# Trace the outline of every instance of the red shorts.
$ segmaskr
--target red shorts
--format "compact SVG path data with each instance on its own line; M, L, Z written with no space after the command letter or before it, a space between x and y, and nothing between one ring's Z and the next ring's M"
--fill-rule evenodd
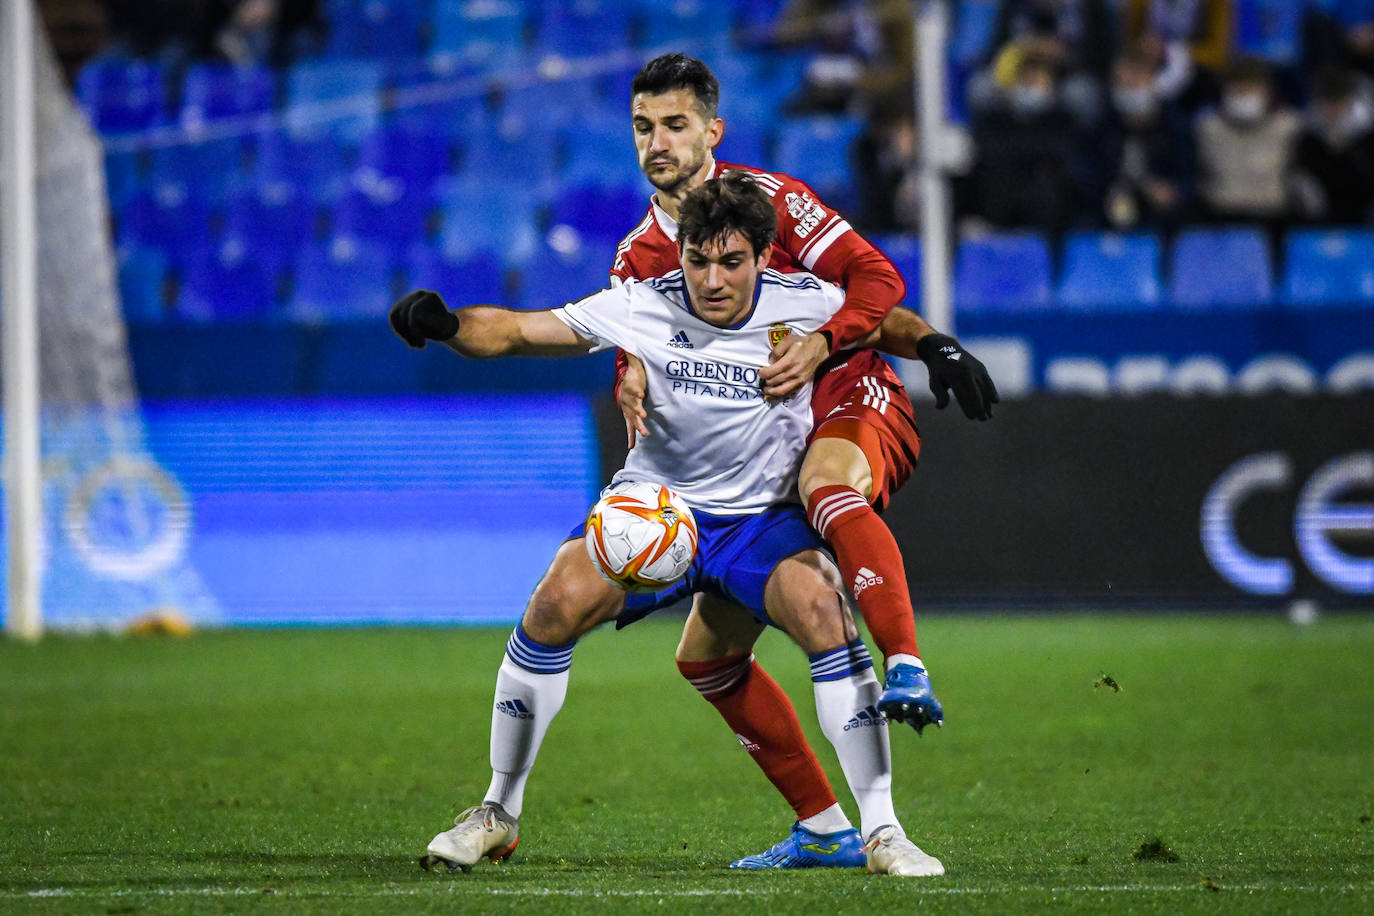
M822 365L814 385L812 398L813 426L811 441L825 437L843 438L858 445L867 457L873 476L873 490L870 502L878 512L884 510L893 494L910 478L916 467L920 449L920 441L912 405L903 385L889 364L873 350L864 350L844 354Z

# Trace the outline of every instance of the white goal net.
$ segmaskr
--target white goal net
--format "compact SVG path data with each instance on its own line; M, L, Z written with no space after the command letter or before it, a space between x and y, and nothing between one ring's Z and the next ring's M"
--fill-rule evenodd
M43 484L43 514L40 556L44 626L73 629L114 628L149 613L173 613L204 624L218 619L217 605L186 556L195 518L183 490L149 453L127 346L112 249L100 143L66 88L47 42L35 28L37 280Z

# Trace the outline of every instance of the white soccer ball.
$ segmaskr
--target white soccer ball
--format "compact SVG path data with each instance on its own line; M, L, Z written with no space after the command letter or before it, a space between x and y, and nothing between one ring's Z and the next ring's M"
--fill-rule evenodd
M698 544L698 529L692 511L680 497L667 488L648 482L624 482L606 489L588 515L584 530L587 553L603 577L627 590L655 590L675 582L685 574L693 562Z

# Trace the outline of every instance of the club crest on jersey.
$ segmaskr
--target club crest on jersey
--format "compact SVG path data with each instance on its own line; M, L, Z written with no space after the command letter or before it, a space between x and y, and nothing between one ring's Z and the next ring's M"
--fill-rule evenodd
M768 339L770 347L774 347L790 334L791 330L785 323L777 322L769 326L768 333Z

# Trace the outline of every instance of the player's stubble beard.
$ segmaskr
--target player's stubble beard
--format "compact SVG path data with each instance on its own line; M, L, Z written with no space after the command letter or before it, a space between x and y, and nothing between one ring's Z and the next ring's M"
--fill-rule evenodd
M698 178L705 179L700 174L705 164L707 151L704 143L693 151L693 156L686 167L680 166L675 158L661 155L654 158L644 165L645 174L650 182L658 191L671 198L681 198L695 188ZM650 164L656 161L666 161L678 167L670 175L652 174L648 171Z

